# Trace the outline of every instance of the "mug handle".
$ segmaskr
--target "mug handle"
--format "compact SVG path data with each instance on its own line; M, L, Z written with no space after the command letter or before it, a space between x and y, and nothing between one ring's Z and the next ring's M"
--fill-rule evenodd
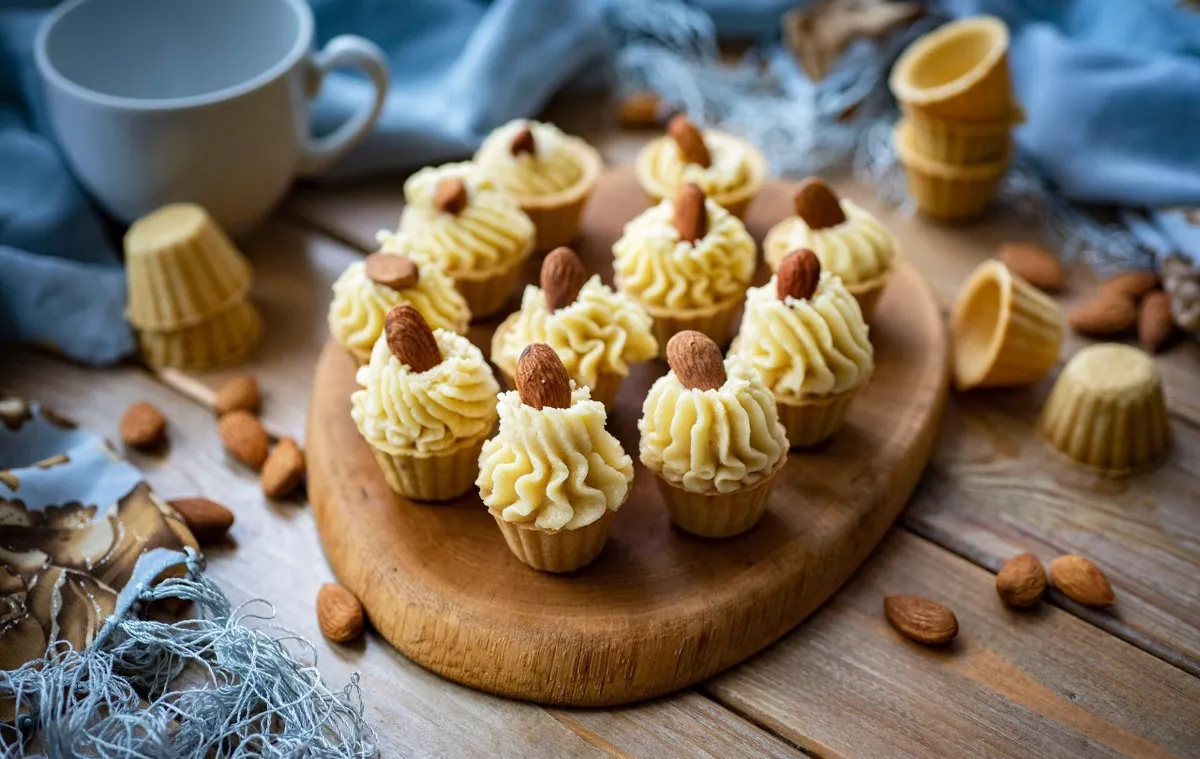
M316 139L310 138L301 146L297 170L298 175L305 176L321 172L343 156L364 138L379 116L389 85L390 78L386 58L377 45L363 38L353 35L340 35L330 40L323 49L311 56L309 77L307 88L309 97L315 96L325 75L334 68L353 67L362 70L370 79L374 89L373 100L362 107L344 123L328 135Z

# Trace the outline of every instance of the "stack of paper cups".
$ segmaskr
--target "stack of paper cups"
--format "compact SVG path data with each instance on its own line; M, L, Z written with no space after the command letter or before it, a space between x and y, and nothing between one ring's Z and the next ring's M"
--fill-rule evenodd
M168 205L132 224L124 239L127 279L127 317L137 331L142 359L150 365L192 369L209 368L239 362L255 347L262 333L261 319L248 297L253 275L249 264L202 207L189 204Z
M922 212L941 219L962 219L980 215L991 199L1011 160L1011 129L1023 120L1023 112L1013 96L1007 62L1009 34L1003 22L991 16L978 16L949 23L918 39L906 49L893 68L888 84L905 114L893 133L896 151L907 173L909 190Z

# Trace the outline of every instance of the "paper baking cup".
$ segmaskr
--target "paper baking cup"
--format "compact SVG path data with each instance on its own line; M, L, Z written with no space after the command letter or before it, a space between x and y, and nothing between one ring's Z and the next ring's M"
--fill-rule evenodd
M610 413L614 408L614 403L624 376L616 373L600 372L595 383L588 385L592 399L600 401ZM515 312L497 328L493 336L490 354L490 359L500 370L502 378L509 389L515 390L515 362L499 359L499 347L505 334L510 328L511 323L517 318ZM587 383L579 383L577 378L571 377L579 384Z
M490 511L500 529L511 552L523 563L538 571L557 573L569 572L581 568L595 559L602 552L610 533L615 512L608 510L599 520L578 529L553 531L543 530L531 525L508 522L495 512Z
M749 172L746 182L734 189L709 196L712 200L737 218L743 219L750 204L761 188L766 177L767 169L766 158L755 147L744 141L740 141L746 150ZM650 205L656 205L665 198L673 198L678 188L668 184L655 175L653 169L653 157L656 151L662 149L663 143L673 140L668 136L662 136L644 145L637 155L635 162L635 170L639 183L646 194ZM706 130L706 133L712 133L716 130Z
M830 438L843 426L849 407L859 391L855 389L827 397L794 401L776 397L779 420L786 430L787 438L791 447L806 447L818 444Z
M517 196L517 200L522 209L534 223L536 230L535 251L546 252L560 246L568 244L579 238L582 214L603 169L603 161L598 151L583 141L573 137L572 141L576 155L580 157L583 174L574 185L560 192L542 196Z
M1172 443L1161 381L1153 360L1139 349L1119 344L1098 344L1083 349L1070 360L1060 375L1042 411L1039 422L1040 431L1051 446L1072 460L1110 477L1123 477L1152 468L1166 457Z
M764 513L773 483L786 460L786 454L771 474L751 487L725 494L711 493L695 493L678 487L656 474L655 480L672 522L683 531L703 537L716 538L732 537L750 530L759 520Z
M978 216L986 209L1008 167L1009 156L994 162L960 166L937 161L920 154L913 143L911 123L901 119L893 133L895 148L906 173L908 192L915 200L920 211L929 216L945 220L962 220Z
M1014 104L1011 113L1003 118L987 121L958 121L932 116L917 108L902 104L905 115L912 126L913 145L919 153L931 159L960 166L998 161L1005 158L1011 151L1011 130L1025 118L1019 107Z
M660 346L664 346L674 334L687 330L694 330L705 334L722 348L729 344L732 337L733 325L739 315L744 299L744 295L704 309L684 310L661 309L641 303L653 319L652 331Z
M246 297L252 281L252 268L202 207L190 204L167 205L134 223L124 237L128 298L126 316L134 326L141 329L166 330L193 326L229 308Z
M956 387L961 390L978 387L1021 386L1039 382L1057 362L1063 335L1061 310L1055 301L1010 271L1002 262L989 260L977 267L961 289L952 314L951 329L954 346L954 374Z
M446 272L453 278L455 287L467 302L471 315L472 322L491 316L503 309L508 302L517 284L525 261L532 252L532 241L528 248L506 268L493 269L485 272L465 271Z
M1007 59L1009 40L1008 29L1000 19L986 15L962 19L946 24L919 38L904 51L892 69L888 84L896 98L911 108L917 108L932 116L951 119L985 121L1000 119L1008 116L1013 98Z
M257 311L249 301L238 301L219 313L197 324L176 329L160 330L137 329L140 354L144 362L152 366L185 369L209 369L236 364L246 359L260 341L262 333L262 321Z
M455 448L447 452L430 456L407 455L393 455L372 447L373 452L390 487L397 493L411 500L432 502L449 500L459 497L473 488L479 471L479 456L484 443L491 434L492 430L490 425L486 432L474 438L463 441Z

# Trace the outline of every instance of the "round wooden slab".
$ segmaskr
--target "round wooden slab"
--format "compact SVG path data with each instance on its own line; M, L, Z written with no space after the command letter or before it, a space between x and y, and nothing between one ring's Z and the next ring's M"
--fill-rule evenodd
M871 331L877 366L873 381L854 403L846 427L821 450L791 453L762 521L747 534L728 540L699 539L672 528L649 472L637 464L633 494L618 513L608 546L594 563L571 575L555 576L532 571L512 557L496 525L474 492L449 505L416 505L392 494L350 416L349 396L356 387L353 361L332 341L324 348L316 372L308 426L308 489L324 549L337 578L361 599L376 630L412 660L449 678L475 688L532 701L579 706L612 705L648 698L693 684L743 660L779 638L819 607L867 557L905 504L929 456L947 393L947 345L942 319L928 287L912 267L903 264L893 278ZM611 245L646 202L629 168L607 172L588 207L579 251L586 265L611 282ZM636 367L623 386L608 427L637 461L637 423L648 387L667 369L662 360ZM769 182L751 209L747 225L757 239L791 210L788 186ZM487 352L495 321L471 329L471 338ZM529 263L526 281L536 281L540 256Z

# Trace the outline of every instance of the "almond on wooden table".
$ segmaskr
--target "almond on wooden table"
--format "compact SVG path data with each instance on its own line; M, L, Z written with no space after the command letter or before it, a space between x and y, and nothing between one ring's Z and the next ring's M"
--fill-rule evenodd
M912 640L929 645L942 645L951 641L958 634L958 623L955 614L944 606L926 598L910 595L897 595L884 598L884 609L886 618L900 632Z
M1027 607L1036 604L1043 596L1047 582L1045 571L1037 557L1032 553L1027 552L1018 555L1009 560L996 576L996 589L999 596L1004 603L1012 607Z
M218 423L218 431L224 446L229 453L243 463L257 471L261 469L268 455L269 437L257 416L245 410L236 410L221 416Z
M1051 582L1070 599L1085 606L1110 606L1116 602L1116 597L1106 577L1096 564L1085 558L1077 555L1063 555L1050 562L1049 573Z
M1168 342L1174 331L1174 323L1171 312L1171 302L1166 292L1157 289L1149 292L1144 296L1139 306L1137 329L1139 342L1148 352L1157 352Z
M1137 320L1137 302L1131 297L1118 291L1106 292L1098 292L1092 299L1070 312L1068 320L1073 329L1080 334L1097 337L1107 337L1122 334L1132 329Z
M1043 291L1054 292L1061 290L1066 282L1066 274L1061 263L1057 257L1039 244L1011 242L1000 246L996 257L1008 267L1010 271Z
M1102 294L1122 294L1136 301L1143 297L1149 291L1158 287L1160 281L1157 273L1149 270L1131 270L1118 273L1099 284L1098 292Z
M293 438L285 437L279 441L271 451L263 465L260 477L261 489L266 496L273 499L285 498L299 485L305 474L306 468L303 453Z
M546 408L568 408L571 403L570 378L562 362L551 347L543 343L534 343L525 347L518 360L516 369L515 382L519 398L524 404L540 410Z
M797 187L793 196L795 214L800 217L810 229L816 230L836 226L846 221L838 196L823 180L815 176L806 178Z
M217 542L224 538L235 521L233 512L224 506L206 498L195 497L169 500L169 505L178 513L201 546Z
M241 410L257 414L261 404L261 395L259 386L255 378L249 375L241 375L232 378L223 383L217 392L214 407L215 413L220 416L232 411Z
M364 632L364 611L361 603L351 592L342 586L334 583L326 583L320 589L317 597L316 610L318 621L322 634L328 639L334 642L343 643L356 639Z
M126 411L120 421L119 434L125 444L135 448L144 449L155 447L164 441L167 422L161 411L152 403L145 401L133 403Z
M719 388L726 382L727 376L721 351L714 341L702 333L694 330L684 330L671 337L667 344L666 355L669 366L675 373L678 380L685 388L705 391Z

